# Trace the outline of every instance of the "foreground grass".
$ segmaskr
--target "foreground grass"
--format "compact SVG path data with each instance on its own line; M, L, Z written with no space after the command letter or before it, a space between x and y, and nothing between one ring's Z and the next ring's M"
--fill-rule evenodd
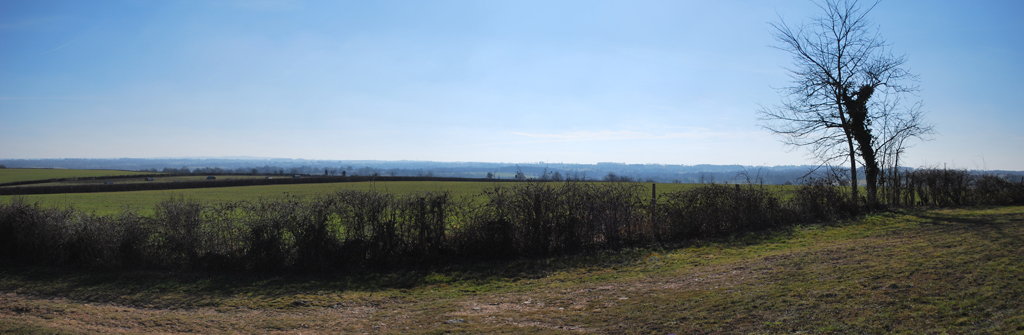
M0 184L6 183L28 181L68 178L98 177L115 176L122 176L148 174L153 174L149 172L126 171L118 170L85 170L63 169L0 169Z
M486 189L500 185L509 187L519 184L506 182L430 181L398 181L396 182L355 182L308 184L271 185L142 191L54 194L7 196L0 196L0 203L8 202L17 197L23 198L29 203L38 203L45 207L62 207L71 206L86 212L101 215L109 215L118 214L125 206L134 208L144 215L150 215L156 204L174 197L182 197L196 199L209 203L215 203L288 196L307 197L344 190L368 191L373 190L400 195L429 191L449 191L456 197L480 195ZM701 184L658 184L657 191L661 194L699 187ZM651 184L642 184L649 192ZM204 175L193 178L205 178ZM768 186L780 188L785 186Z
M1021 333L1024 327L1024 206L892 213L839 224L803 226L786 231L755 234L716 241L701 241L662 250L635 250L568 257L487 264L463 264L446 268L328 276L271 276L136 272L111 273L44 268L0 267L0 333L112 333L116 332L367 333L559 333L563 332L668 334L673 333Z

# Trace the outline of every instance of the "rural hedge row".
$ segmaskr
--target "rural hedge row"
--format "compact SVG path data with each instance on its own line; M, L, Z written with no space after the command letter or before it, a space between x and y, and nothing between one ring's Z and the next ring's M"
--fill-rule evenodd
M477 198L457 198L444 191L401 196L371 191L343 191L307 199L293 197L211 204L192 199L173 198L160 203L150 217L127 210L113 216L93 216L71 208L46 208L19 200L0 205L0 260L23 264L66 265L113 269L162 269L228 271L332 271L430 264L459 260L484 260L544 256L632 246L645 246L783 227L794 223L832 220L854 216L857 210L844 190L826 181L814 181L784 195L756 186L709 185L652 199L639 184L570 182L562 183L529 182L494 186ZM930 184L925 179L915 180L912 191L923 205L937 204L936 193L964 204L1023 204L1024 186L1001 179L976 178L961 195L956 195L962 183Z

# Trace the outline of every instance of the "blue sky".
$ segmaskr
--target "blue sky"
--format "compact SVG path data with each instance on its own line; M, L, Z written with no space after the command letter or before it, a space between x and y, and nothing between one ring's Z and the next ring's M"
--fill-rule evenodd
M0 158L68 158L244 156L345 160L432 160L436 161L791 165L815 163L805 152L788 148L758 125L758 104L770 105L781 100L774 88L786 85L790 56L774 48L769 22L798 23L819 10L809 1L354 1L0 1ZM1024 170L1024 111L1018 101L1024 85L1024 1L882 1L870 16L894 51L908 56L907 68L920 76L918 95L938 132L931 141L916 143L904 161L909 165Z

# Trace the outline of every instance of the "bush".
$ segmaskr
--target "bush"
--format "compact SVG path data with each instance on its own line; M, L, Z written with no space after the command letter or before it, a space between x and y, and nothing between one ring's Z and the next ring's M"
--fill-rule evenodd
M467 254L498 258L529 256L540 256L606 248L614 248L647 240L653 236L653 231L644 225L640 194L641 187L637 184L627 183L583 183L570 181L563 183L530 182L509 188L499 186L484 192L487 202L471 211L465 226L459 231L461 248L472 251Z
M783 225L792 215L782 207L777 197L763 189L751 186L745 187L710 184L696 189L670 194L668 202L664 206L668 220L668 229L675 240L690 238L720 236L737 233L774 228Z
M974 194L973 199L977 204L988 205L1024 205L1024 184L1011 182L1005 178L993 175L980 175L975 178L973 188Z
M910 186L916 195L920 205L929 206L945 207L952 206L961 206L970 204L970 190L973 179L971 174L965 170L950 170L928 169L913 171L910 175Z
M1012 182L1003 177L987 174L972 173L966 170L924 169L911 172L908 176L908 188L917 200L916 205L940 207L979 205L1001 205L1024 204L1024 185Z
M42 208L37 205L29 205L22 199L14 199L11 203L0 205L0 259L23 264L62 265L83 266L105 268L145 267L147 263L145 259L150 232L142 219L130 211L125 211L120 216L100 217L88 215L73 209Z
M802 222L818 222L842 219L851 217L856 213L856 209L852 204L849 193L842 188L837 187L830 181L826 179L810 179L803 185L796 189L789 201L788 206L796 216L796 220Z
M191 269L195 267L201 251L204 246L201 239L201 229L205 220L204 216L205 208L198 200L182 198L171 198L156 205L154 220L160 223L155 239L162 253L160 260L172 268Z

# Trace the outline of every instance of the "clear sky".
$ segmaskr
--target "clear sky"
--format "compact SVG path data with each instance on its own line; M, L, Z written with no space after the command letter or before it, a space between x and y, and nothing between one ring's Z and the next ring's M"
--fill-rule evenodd
M810 1L148 1L0 1L0 158L69 158L243 156L344 160L432 160L437 161L787 165L814 164L802 150L791 150L758 125L758 104L776 104L781 98L773 88L787 85L790 56L774 48L769 24L783 18L794 25L819 11ZM1020 102L1024 80L1024 1L904 1L888 0L879 5L870 16L897 54L908 55L907 68L920 76L920 98L939 134L909 150L907 165L1024 170L1024 111Z

